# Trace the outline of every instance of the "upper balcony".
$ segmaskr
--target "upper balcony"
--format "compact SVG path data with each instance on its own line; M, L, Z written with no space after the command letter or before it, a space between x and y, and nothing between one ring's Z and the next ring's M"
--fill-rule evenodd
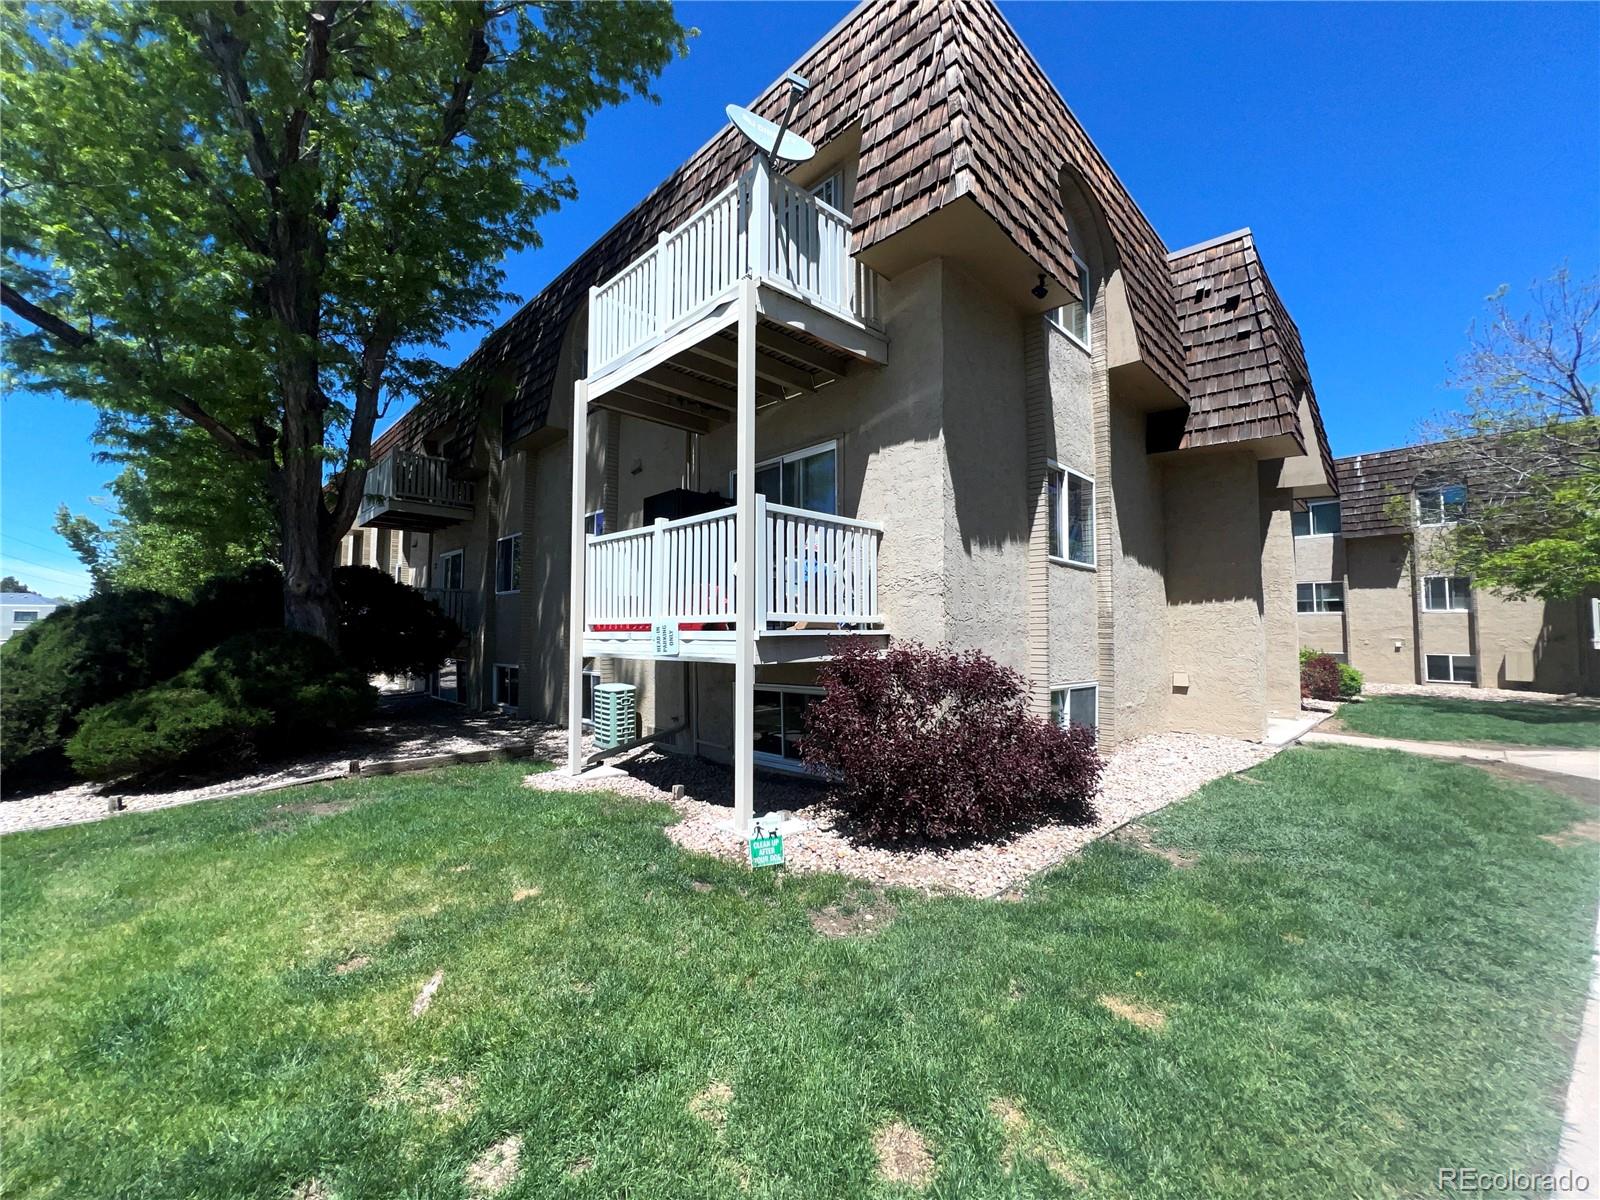
M609 376L645 375L644 399L660 403L660 366L677 369L702 383L727 383L716 368L732 366L726 353L696 345L723 328L717 318L731 308L741 277L757 281L762 333L760 375L770 390L799 393L842 372L850 359L881 364L887 357L878 311L879 277L851 256L851 218L756 160L729 186L606 283L590 290L587 372L593 394L612 385L600 383ZM666 392L705 403L693 383L674 388L667 379Z
M471 518L473 508L474 488L473 483L451 478L449 460L396 449L385 455L369 468L357 520L361 526L430 532Z

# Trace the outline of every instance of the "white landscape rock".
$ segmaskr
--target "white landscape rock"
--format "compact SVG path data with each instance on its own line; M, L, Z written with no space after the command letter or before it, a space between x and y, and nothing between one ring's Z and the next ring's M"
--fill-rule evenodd
M855 844L837 829L825 790L815 781L762 776L757 781L757 813L787 810L811 824L805 831L784 838L785 865L795 871L838 872L885 886L905 887L929 893L990 897L1010 890L1044 869L1057 865L1118 826L1188 796L1213 779L1252 767L1276 752L1270 747L1237 739L1196 734L1160 734L1137 739L1108 752L1094 822L1084 825L1051 824L1035 828L1011 840L946 851L889 849ZM670 804L681 818L666 831L683 848L738 862L748 862L745 843L726 828L731 808L731 777L728 769L707 762L645 750L617 761L624 774L594 779L547 772L527 776L528 787L549 791L592 790ZM682 784L686 794L675 800L673 785Z

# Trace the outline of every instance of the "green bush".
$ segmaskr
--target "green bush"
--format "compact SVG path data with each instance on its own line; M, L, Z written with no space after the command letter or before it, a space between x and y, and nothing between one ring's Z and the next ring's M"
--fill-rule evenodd
M370 674L397 675L425 675L439 668L461 640L462 630L420 591L400 583L374 567L339 567L333 576L340 607L340 652L346 661Z
M377 696L361 671L343 664L330 646L311 636L278 629L236 635L201 656L187 669L167 682L88 711L66 750L74 769L88 778L107 780L150 775L186 763L226 745L235 754L303 745L339 728L356 724L371 712Z
M1304 686L1304 670L1309 660L1326 657L1333 660L1338 674L1338 699L1350 699L1360 694L1364 686L1364 678L1363 673L1346 662L1337 659L1321 650L1313 648L1302 648L1299 652L1299 661L1302 672L1302 681ZM1327 668L1318 668L1324 672Z
M180 600L147 590L103 593L58 609L0 647L0 709L4 722L4 736L0 743L0 766L8 771L61 749L87 709L147 687L185 668L197 652L183 624L189 607Z
M88 779L111 780L146 774L193 759L203 753L228 748L236 753L241 750L248 734L271 720L270 714L258 710L238 709L221 697L193 688L179 686L168 682L89 710L67 745L73 769Z

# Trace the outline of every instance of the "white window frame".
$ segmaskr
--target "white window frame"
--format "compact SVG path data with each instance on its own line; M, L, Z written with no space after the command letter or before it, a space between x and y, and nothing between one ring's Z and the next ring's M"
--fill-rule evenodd
M465 570L464 548L440 552L436 557L435 568L440 578L433 586L441 590L465 590L466 575ZM451 558L458 558L461 562L461 569L460 573L461 583L458 589L448 589L443 582L443 577L447 574L444 563Z
M605 513L603 508L584 513L584 531L589 536L602 536L605 531Z
M1328 581L1296 581L1296 611L1298 615L1319 615L1323 614L1338 615L1344 611L1344 586L1342 580ZM1311 601L1312 607L1308 609L1301 607L1300 589L1308 587L1312 589ZM1338 589L1336 598L1323 593L1324 588L1334 588ZM1339 608L1326 607L1335 598Z
M1459 684L1465 686L1474 686L1478 683L1477 658L1470 654L1424 654L1424 674L1426 683L1440 683ZM1431 674L1431 659L1446 659L1448 667L1448 678L1437 678ZM1458 660L1472 663L1473 678L1469 680L1456 678Z
M515 663L495 662L492 666L492 680L491 684L493 703L497 706L516 708L520 703L520 664ZM517 674L517 701L506 701L502 695L500 673L503 669Z
M1435 575L1423 576L1422 585L1422 604L1424 612L1435 613L1468 613L1472 612L1471 601L1472 590L1470 577L1462 577ZM1435 580L1445 581L1446 607L1433 606L1430 585ZM1458 602L1457 589L1453 585L1458 581L1464 584L1464 595L1460 597Z
M1072 258L1078 270L1084 293L1083 299L1058 306L1048 311L1047 316L1050 325L1062 333L1075 345L1087 352L1091 351L1092 339L1093 307L1095 295L1095 281L1085 260L1074 252ZM1082 336L1070 326L1063 314L1070 307L1081 307L1083 314L1083 329Z
M1437 528L1455 524L1458 519L1449 516L1444 498L1445 493L1458 489L1462 492L1461 506L1464 510L1467 500L1467 489L1465 484L1457 483L1417 489L1415 495L1417 522L1420 527ZM1424 520L1423 496L1439 496L1439 520Z
M840 489L842 477L842 464L839 438L823 442L759 461L754 465L757 475L766 467L779 466L781 479L781 467L787 463L820 454L831 450L834 455L835 478L834 487L836 510L840 508ZM728 474L729 496L736 496L736 471L730 470ZM784 499L785 506L801 507ZM837 511L828 515L843 515Z
M1048 555L1051 562L1086 570L1097 570L1097 500L1095 479L1091 476L1053 460L1047 460L1046 496L1047 520L1050 524L1049 536L1060 549L1060 554L1050 550ZM1088 526L1086 542L1090 558L1083 560L1071 558L1070 522L1071 518L1070 481L1073 477L1089 487ZM1059 478L1059 485L1055 493L1058 498L1052 510L1050 485L1053 477Z
M11 618L13 626L24 625L30 625L37 622L39 615L39 611L35 609L21 610L12 610Z
M582 675L583 697L584 707L588 708L590 715L581 717L581 726L586 729L593 729L593 711L594 689L604 682L603 677L597 666L596 659L591 657L583 659Z
M842 166L824 176L808 189L809 194L845 217L850 216L850 211L846 204L844 171ZM822 194L831 184L835 193L835 200L829 201Z
M765 751L754 751L752 757L755 763L774 770L792 772L805 772L808 768L801 760ZM757 681L752 690L756 692L765 691L783 694L796 694L818 696L826 695L825 689L809 685L773 684ZM784 729L780 724L780 743L785 743Z
M1070 683L1051 685L1051 705L1054 710L1056 694L1064 694L1061 709L1062 719L1057 723L1063 728L1070 728L1071 694L1077 691L1089 690L1093 692L1095 704L1093 728L1097 737L1100 718L1098 680L1088 680Z
M497 595L505 595L514 594L520 591L520 550L521 532L497 538L495 552L495 590ZM511 561L511 587L503 587L501 575L501 546L509 542L515 543Z
M1338 536L1342 531L1342 513L1341 515L1341 529L1320 533L1316 531L1315 510L1321 508L1332 507L1337 513L1340 503L1337 499L1307 501L1304 510L1307 516L1307 524L1308 532L1293 534L1295 538L1303 539L1308 538Z

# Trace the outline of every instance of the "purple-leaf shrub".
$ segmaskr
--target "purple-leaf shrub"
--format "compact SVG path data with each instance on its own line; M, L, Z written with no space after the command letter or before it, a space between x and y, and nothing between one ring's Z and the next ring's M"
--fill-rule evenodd
M1060 727L1027 711L1025 680L985 655L902 642L882 651L850 646L818 671L826 694L810 706L799 750L806 762L833 775L855 831L871 841L948 843L990 838L1044 821L1085 822L1093 818L1092 803L1102 768L1092 729Z
M1341 695L1341 675L1339 662L1327 653L1306 656L1301 665L1301 697L1320 700L1338 700Z

